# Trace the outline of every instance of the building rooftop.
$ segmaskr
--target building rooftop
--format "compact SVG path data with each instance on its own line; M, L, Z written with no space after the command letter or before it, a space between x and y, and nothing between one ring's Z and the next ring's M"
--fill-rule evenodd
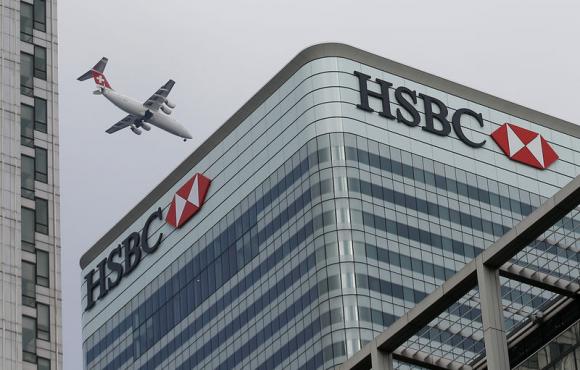
M80 260L80 265L83 269L115 240L122 233L156 202L161 196L165 194L209 153L214 148L237 127L270 96L304 65L317 59L328 57L339 57L352 60L390 73L471 101L505 113L549 128L580 139L580 126L569 122L522 106L445 79L396 62L348 45L337 43L323 43L306 48L297 55L268 82L213 134L179 165L146 196L89 249L84 253Z

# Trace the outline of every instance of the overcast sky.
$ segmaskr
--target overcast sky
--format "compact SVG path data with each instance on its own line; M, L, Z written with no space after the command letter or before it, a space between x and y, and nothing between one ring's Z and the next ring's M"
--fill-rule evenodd
M478 1L402 1L191 1L101 0L97 2L59 0L59 66L62 271L65 370L82 369L80 287L81 283L80 256L300 51L309 45L330 41L346 43L451 80L575 123L579 123L580 47L579 1ZM173 115L192 132L194 139L185 143L178 138L156 128L137 136L127 129L110 136L103 131L126 115L101 97L92 95L93 81L79 82L75 80L103 56L110 58L105 74L114 89L144 101L170 77L177 82L169 98L178 105Z

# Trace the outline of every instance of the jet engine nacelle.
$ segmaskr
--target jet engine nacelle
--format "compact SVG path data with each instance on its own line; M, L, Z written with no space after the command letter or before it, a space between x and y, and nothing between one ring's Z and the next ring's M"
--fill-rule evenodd
M173 109L177 106L176 105L167 99L166 98L165 103L169 108Z
M142 122L140 126L142 128L147 131L150 131L151 130L151 126L148 124L144 122Z
M139 135L141 135L142 131L138 128L134 126L136 125L131 125L130 128L134 134Z
M163 105L160 108L165 114L170 115L172 112L173 111L169 108Z

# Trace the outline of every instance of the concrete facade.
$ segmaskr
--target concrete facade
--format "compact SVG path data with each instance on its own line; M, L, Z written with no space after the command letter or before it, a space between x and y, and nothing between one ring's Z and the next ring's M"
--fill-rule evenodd
M62 369L60 257L59 179L57 51L57 14L56 1L2 0L0 4L1 35L0 40L0 85L0 316L0 369Z

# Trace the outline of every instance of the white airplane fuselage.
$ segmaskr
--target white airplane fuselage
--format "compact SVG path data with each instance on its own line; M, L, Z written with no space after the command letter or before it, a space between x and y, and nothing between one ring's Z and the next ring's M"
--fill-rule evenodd
M130 114L140 117L146 116L147 108L141 103L127 96L121 94L112 89L104 88L101 90L106 99L107 99L120 109ZM188 140L192 138L191 134L179 123L170 117L158 111L150 111L151 115L149 118L144 121L168 132Z

